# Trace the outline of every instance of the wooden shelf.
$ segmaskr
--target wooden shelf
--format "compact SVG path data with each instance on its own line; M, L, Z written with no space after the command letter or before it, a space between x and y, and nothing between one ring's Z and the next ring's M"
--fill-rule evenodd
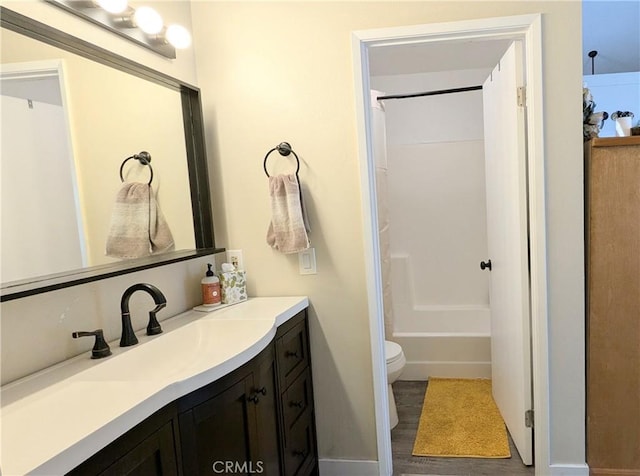
M591 141L591 145L594 147L617 146L625 146L640 145L640 136L629 136L625 137L613 137L593 138Z

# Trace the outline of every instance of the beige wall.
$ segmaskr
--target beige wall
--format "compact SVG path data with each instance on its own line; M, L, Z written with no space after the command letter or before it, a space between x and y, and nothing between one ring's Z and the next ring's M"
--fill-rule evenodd
M243 249L251 295L309 294L313 309L311 325L320 456L324 458L376 459L371 368L357 152L351 34L354 30L531 13L543 13L544 91L546 149L551 383L551 462L584 463L584 411L582 171L580 122L581 76L581 8L578 2L303 2L202 2L192 4L199 82L203 87L205 118L215 197L214 209L219 241L228 247ZM267 151L281 141L289 141L302 160L300 176L307 189L312 230L310 239L316 249L318 275L299 276L297 257L274 252L263 242L269 219L267 181L262 169L262 159ZM270 166L287 163L287 158L270 158Z

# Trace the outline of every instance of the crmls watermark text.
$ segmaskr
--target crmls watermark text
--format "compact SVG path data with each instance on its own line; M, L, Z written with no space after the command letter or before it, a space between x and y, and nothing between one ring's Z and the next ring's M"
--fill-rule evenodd
M237 461L215 461L212 466L213 472L217 474L262 474L264 471L264 464L261 460L256 462L250 461L239 462Z

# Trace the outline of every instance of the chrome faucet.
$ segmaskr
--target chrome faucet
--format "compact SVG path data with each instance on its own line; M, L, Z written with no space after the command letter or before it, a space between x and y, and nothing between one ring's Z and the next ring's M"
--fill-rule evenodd
M131 319L129 309L129 301L132 294L137 291L141 290L146 292L152 296L156 305L154 309L149 312L149 322L147 328L147 335L154 335L162 333L162 329L156 318L156 313L166 306L166 299L162 292L156 287L150 284L144 283L139 283L129 287L124 293L121 300L122 337L121 335L120 347L131 346L137 344L138 340L132 328Z

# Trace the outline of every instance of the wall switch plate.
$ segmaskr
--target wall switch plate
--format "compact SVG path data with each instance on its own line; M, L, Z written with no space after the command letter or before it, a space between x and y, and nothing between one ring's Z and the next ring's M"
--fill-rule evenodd
M302 275L317 274L316 265L315 248L310 248L303 251L298 252L299 262L299 273Z
M226 263L230 263L234 266L236 270L244 270L242 250L226 250Z

